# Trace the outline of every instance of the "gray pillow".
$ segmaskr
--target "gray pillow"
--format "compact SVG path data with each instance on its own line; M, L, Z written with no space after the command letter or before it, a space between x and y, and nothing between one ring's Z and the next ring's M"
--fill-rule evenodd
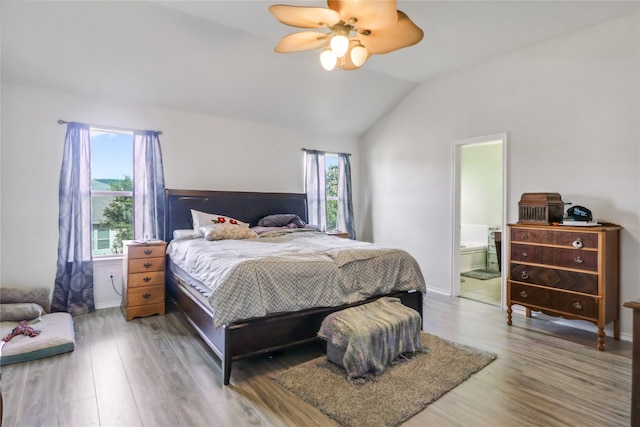
M46 313L50 312L50 306L51 302L50 297L50 288L38 287L40 288L18 288L0 287L0 304L15 303L37 303L43 308Z
M273 215L266 216L259 221L257 225L265 227L279 227L286 226L290 224L294 225L298 228L304 228L306 224L300 217L294 214L277 214Z
M11 303L7 304L0 304L0 321L13 321L18 322L24 320L32 320L37 318L44 314L44 309L39 304L33 303Z

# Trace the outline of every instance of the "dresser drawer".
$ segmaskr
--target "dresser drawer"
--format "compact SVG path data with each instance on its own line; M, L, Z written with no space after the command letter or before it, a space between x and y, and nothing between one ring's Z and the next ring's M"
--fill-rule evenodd
M128 264L128 273L137 273L155 271L163 271L165 267L166 258L164 256L157 258L133 259L129 259Z
M149 286L160 285L164 286L165 282L165 271L151 271L153 272L137 273L133 273L129 274L128 281L128 286L131 287Z
M147 305L164 303L165 299L165 286L148 286L146 287L129 288L127 292L127 306L134 306Z
M598 251L539 246L515 243L511 243L511 260L531 263L557 266L561 267L592 271L597 271L598 267Z
M509 280L546 286L554 288L574 291L596 295L598 294L598 274L584 273L544 267L539 267L514 263L510 263Z
M511 232L511 238L512 242L519 242L539 244L557 245L562 246L598 249L598 234L594 233L575 231L563 231L559 229L549 230L530 228L519 229L521 228L513 228Z
M529 306L548 307L550 302L551 291L547 289L515 283L509 282L508 286L510 287L510 298L512 303L521 303Z
M575 316L592 319L597 319L598 315L598 306L599 298L570 293L554 292L551 301L550 308L555 310Z
M165 244L159 245L130 245L128 248L128 259L141 258L148 258L163 257L166 255L165 250Z

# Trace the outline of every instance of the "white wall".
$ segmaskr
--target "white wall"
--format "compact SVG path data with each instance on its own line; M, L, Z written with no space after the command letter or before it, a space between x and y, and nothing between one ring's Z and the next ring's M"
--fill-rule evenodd
M358 194L358 142L355 138L330 136L272 126L140 105L111 103L107 100L22 87L3 85L1 89L2 128L1 133L1 241L0 284L4 287L15 286L20 287L53 286L56 269L58 234L58 184L66 126L57 124L58 119L125 128L162 130L161 140L167 188L281 192L304 192L302 147L352 153L353 191ZM96 265L94 286L97 306L119 305L119 297L112 291L107 271L116 268L116 288L120 287L119 259ZM354 203L356 219L358 214L358 204Z
M474 144L461 146L460 191L461 204L460 221L463 224L501 225L502 219L502 170L503 166L502 153L502 143L492 144Z
M639 231L640 174L639 131L640 57L639 18L637 14L595 27L427 82L418 87L368 133L362 142L362 182L366 182L362 196L364 236L378 243L401 246L415 256L421 265L429 290L446 293L452 290L451 264L454 252L452 245L452 140L508 132L508 221L517 222L517 203L523 192L558 192L568 201L590 207L597 219L617 223L624 227L621 236L622 302L640 296ZM632 325L630 310L621 309L623 333L630 334Z

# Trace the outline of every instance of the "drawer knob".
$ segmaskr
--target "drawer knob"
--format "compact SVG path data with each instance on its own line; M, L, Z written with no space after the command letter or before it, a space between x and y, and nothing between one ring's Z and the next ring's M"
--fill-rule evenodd
M148 269L149 268L152 266L152 263L145 263L143 266Z
M147 248L144 252L145 255L149 255L152 254L152 250L148 249Z
M583 247L583 243L581 237L577 237L572 244L574 248L579 249L580 249Z
M524 280L528 279L529 277L526 271L523 271L521 274L521 278Z
M527 256L528 258L528 252L524 252L523 251L522 256L526 258Z
M144 283L145 282L149 282L151 279L152 278L147 276L143 278Z
M583 305L579 302L574 302L573 305L574 308L578 310L582 309L583 307Z
M575 263L580 264L584 263L584 261L581 257L577 256L579 257L575 257L573 260Z
M528 234L523 234L522 236L522 240L526 240L525 241L529 239L529 238Z
M151 295L152 294L146 293L141 296L146 299L147 299L151 297Z
M528 297L528 293L527 295L526 291L521 291L520 294L520 296L524 298Z

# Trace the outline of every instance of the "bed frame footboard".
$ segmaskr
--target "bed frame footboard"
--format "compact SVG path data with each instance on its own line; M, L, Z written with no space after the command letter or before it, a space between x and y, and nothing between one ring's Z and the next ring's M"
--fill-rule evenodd
M370 302L383 296L399 297L403 304L423 314L423 294L418 291L399 291L370 298L361 302L335 307L312 308L296 312L274 314L261 318L256 318L227 324L214 329L211 309L196 299L184 288L185 284L176 274L167 270L167 290L169 297L173 299L183 312L188 321L220 360L224 386L229 384L232 362L255 355L283 349L318 339L317 334L323 320L330 313L350 307Z

